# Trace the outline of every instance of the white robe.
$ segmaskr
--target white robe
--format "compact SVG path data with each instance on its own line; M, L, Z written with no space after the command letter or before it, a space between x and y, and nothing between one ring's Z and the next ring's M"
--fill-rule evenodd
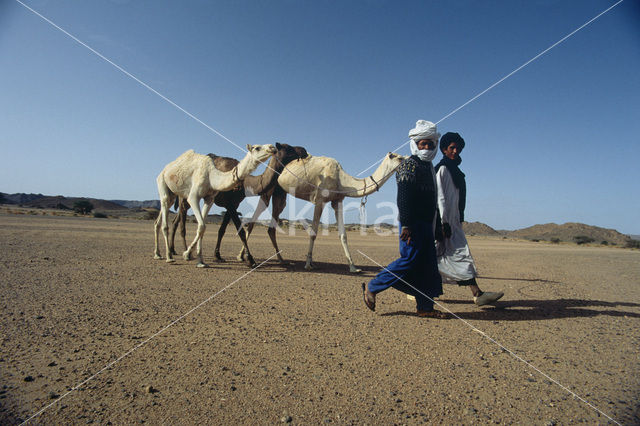
M437 241L436 246L439 272L445 282L453 283L471 279L477 277L477 270L472 256L461 224L458 204L459 200L459 191L454 183L450 172L445 166L441 166L436 174L438 208L440 212L442 223L448 223L451 228L451 237L446 239L442 242Z

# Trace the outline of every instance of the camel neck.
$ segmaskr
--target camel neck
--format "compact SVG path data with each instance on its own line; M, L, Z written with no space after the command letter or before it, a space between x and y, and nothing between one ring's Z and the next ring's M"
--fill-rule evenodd
M255 176L247 176L244 180L244 189L251 194L260 195L272 188L283 168L280 162L275 157L272 157L265 170L261 175Z
M388 162L385 159L371 176L364 178L356 178L341 170L340 181L340 185L346 196L358 198L365 196L377 191L390 177L395 170L388 166Z

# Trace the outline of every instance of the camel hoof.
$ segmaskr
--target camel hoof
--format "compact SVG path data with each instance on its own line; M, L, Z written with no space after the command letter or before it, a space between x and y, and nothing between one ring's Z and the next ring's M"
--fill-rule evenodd
M350 273L358 274L362 272L362 270L354 266L350 266Z
M189 251L185 251L184 253L183 251L183 259L187 261L191 259L190 254L190 252Z
M239 255L236 257L237 261L238 261L242 262L246 260L245 259L244 255Z
M215 257L215 261L219 263L224 263L227 261L224 258L220 257L216 256L218 257Z
M175 261L176 260L172 258L168 258L167 260L166 258L166 263L174 263Z
M206 264L202 262L200 262L195 266L198 268L207 268L210 267Z
M163 257L157 254L155 254L154 257L155 260L161 260L162 258Z
M306 270L311 271L309 270L314 270L315 268L316 267L312 264L306 264L304 268Z

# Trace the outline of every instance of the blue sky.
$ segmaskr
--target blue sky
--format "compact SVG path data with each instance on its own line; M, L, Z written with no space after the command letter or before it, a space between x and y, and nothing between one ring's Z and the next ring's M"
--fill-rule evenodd
M438 120L616 2L612 1L312 1L308 0L236 1L24 1L25 3L239 145L280 142L305 146L311 154L335 157L353 176L407 140L407 133L417 119ZM497 229L516 229L540 223L582 222L638 235L640 167L640 8L637 2L627 0L438 125L441 132L458 131L467 141L462 167L468 178L467 220L484 222ZM0 170L1 191L119 199L156 199L155 177L164 166L187 149L241 158L242 152L58 30L14 0L0 0L0 141L5 162ZM395 185L392 179L367 204L369 218L390 212L375 210L376 203L395 200ZM347 222L358 221L357 210L347 212ZM407 146L397 152L409 154Z

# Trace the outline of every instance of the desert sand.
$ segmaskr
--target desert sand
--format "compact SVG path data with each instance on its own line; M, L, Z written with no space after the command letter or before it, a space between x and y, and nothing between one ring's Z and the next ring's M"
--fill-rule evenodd
M351 276L336 233L318 238L313 256L319 269L311 272L303 271L307 234L278 235L283 256L294 263L287 268L270 261L253 272L234 258L241 244L230 230L221 248L226 264L212 262L217 226L209 226L204 241L204 254L211 267L203 270L180 258L173 265L153 259L153 225L151 221L17 215L0 215L1 283L0 424L16 424L31 418L32 424L236 424L320 424L608 424L613 419L622 424L640 424L640 250L553 244L473 237L469 241L482 276L479 282L484 290L505 290L505 297L494 307L476 308L467 289L446 285L440 309L450 309L459 319L439 320L414 317L415 305L393 288L379 295L375 314L363 305L360 286L380 269L357 250L385 265L397 256L396 236L348 234L354 260L365 273ZM257 228L248 242L258 263L274 254L264 228Z

